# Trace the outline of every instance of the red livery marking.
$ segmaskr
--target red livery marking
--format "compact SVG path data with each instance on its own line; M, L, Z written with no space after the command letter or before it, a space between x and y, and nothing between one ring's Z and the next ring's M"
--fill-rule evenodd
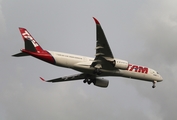
M40 77L41 80L45 82L46 82L44 78Z
M99 21L95 18L93 17L94 20L96 24L100 25Z
M129 64L128 70L131 71L142 73L148 74L146 73L148 73L148 69L149 68L145 67L134 65Z
M49 52L44 50L41 52L40 53L28 51L24 49L22 49L22 52L26 53L32 56L44 61L55 65L56 63L55 64L55 59L53 57Z
M34 39L25 29L25 32L24 30L22 34L23 36L23 37L31 40L35 40Z
M45 81L45 79L41 77L39 78L43 81Z

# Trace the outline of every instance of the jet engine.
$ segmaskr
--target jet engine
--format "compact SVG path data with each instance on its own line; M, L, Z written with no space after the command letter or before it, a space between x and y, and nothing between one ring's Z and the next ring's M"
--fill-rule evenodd
M98 78L96 78L93 83L94 85L100 87L104 87L104 88L108 87L109 83L109 81L104 79Z
M128 62L128 61L117 59L116 58L113 62L113 66L116 68L124 70L127 70L129 65Z

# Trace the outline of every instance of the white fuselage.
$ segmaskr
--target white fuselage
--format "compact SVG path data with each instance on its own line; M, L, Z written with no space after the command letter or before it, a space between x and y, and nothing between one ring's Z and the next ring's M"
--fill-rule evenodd
M101 75L99 75L99 77L104 76L119 76L123 77L132 78L140 80L148 81L152 82L154 81L158 82L162 81L162 78L159 73L154 70L150 68L145 67L137 65L129 64L129 66L127 70L123 70L119 69L111 70L100 69L101 71ZM93 72L94 68L89 66L92 64L92 63L94 59L95 58L93 58L82 56L70 54L59 52L48 51L53 57L55 61L55 65L59 66L64 67L70 68L84 73L93 74Z

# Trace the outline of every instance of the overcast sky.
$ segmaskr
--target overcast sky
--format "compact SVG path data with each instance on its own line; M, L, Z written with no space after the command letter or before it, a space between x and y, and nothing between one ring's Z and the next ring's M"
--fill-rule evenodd
M0 64L1 68L0 77L0 120L7 120L82 120L80 119L89 120L133 120L131 119L140 120L175 120L177 116L176 112L177 108L177 41L177 0L171 0L113 0L105 1L107 0L98 1L92 0L88 1L80 0L52 0L48 1L34 0L0 0ZM96 28L92 17L96 17L100 22L105 33L113 53L116 58L127 60L131 63L147 66L156 70L161 74L164 79L162 83L157 83L156 88L152 90L152 83L117 77L106 77L110 82L109 87L105 89L90 85L85 84L81 81L58 83L53 84L40 81L39 76L50 79L79 73L76 71L51 65L31 57L15 58L10 56L16 53L25 46L19 32L18 27L25 27L33 36L44 49L94 57L96 41Z

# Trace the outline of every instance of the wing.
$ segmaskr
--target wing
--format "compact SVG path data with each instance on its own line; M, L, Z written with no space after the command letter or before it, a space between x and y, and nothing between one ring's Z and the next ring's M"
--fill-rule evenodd
M44 80L41 76L40 79L46 82L60 82L71 81L83 79L91 79L88 81L83 80L86 81L83 83L88 82L88 84L91 84L92 83L96 86L100 87L104 87L104 88L108 86L109 82L109 81L104 79L98 78L97 79L95 75L85 74L84 73L82 74L74 75L70 76L62 77L50 80Z
M113 64L112 66L111 61L115 60L114 59L114 57L107 41L106 37L102 28L99 22L96 18L93 17L94 20L96 24L96 41L97 39L96 44L96 53L95 57L96 56L91 66L92 67L99 68L110 69L114 69Z
M90 77L92 77L87 75L88 74L82 74L84 73L80 74L74 75L62 77L49 80L44 80L41 76L40 79L47 82L58 82L71 81L83 79L87 78L87 76Z

